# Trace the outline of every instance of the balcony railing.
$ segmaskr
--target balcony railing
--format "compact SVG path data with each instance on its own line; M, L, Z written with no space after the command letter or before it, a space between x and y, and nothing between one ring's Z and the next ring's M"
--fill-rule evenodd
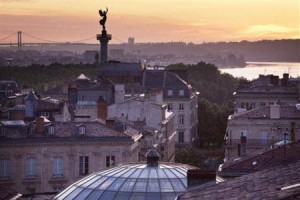
M276 139L278 140L272 139L247 139L245 142L246 146L249 147L258 147L267 146L271 146L280 141L282 140ZM235 147L239 144L241 144L241 140L239 139L229 139L225 141L225 146L230 148L231 147Z

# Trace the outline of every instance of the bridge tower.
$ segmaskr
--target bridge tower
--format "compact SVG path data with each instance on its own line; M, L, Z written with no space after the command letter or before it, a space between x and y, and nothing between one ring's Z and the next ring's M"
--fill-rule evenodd
M19 31L17 33L17 42L18 50L21 50L22 46L22 33L23 32Z

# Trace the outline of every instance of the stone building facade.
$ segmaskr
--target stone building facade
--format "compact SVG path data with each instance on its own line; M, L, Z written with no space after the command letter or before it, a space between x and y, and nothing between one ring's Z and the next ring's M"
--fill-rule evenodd
M250 83L246 84L241 84L235 93L233 93L237 111L242 110L249 110L257 108L276 104L284 106L294 105L300 102L300 80L296 79L290 78L288 74L284 74L282 80L278 76L270 75L265 76L261 74L258 79L254 80Z
M162 95L161 91L157 93L149 94L146 95L144 94L133 97L117 104L110 105L108 108L108 118L116 118L126 123L139 130L143 133L143 144L141 144L141 149L139 157L142 161L146 152L150 149L156 148L161 156L161 160L167 162L174 162L175 156L175 140L176 136L175 121L175 116L172 112L167 109L167 105L163 103Z
M224 139L225 139L226 146L225 161L231 161L237 158L256 153L260 151L276 147L276 143L285 139L289 141L300 141L300 109L299 105L295 106L288 106L270 105L272 106L267 106L240 113L236 113L230 116L227 125L227 132Z
M87 175L99 170L115 166L121 163L134 162L138 162L138 141L141 137L136 137L140 133L132 129L129 130L131 135L135 135L135 139L127 134L127 130L122 130L109 127L98 122L84 122L80 123L70 122L45 122L43 118L37 118L34 124L30 124L11 122L0 123L1 136L0 145L0 186L8 187L17 191L23 194L60 191L75 181Z
M143 75L143 81L142 86L145 93L150 93L157 90L161 90L163 95L163 102L167 105L169 110L175 114L175 120L174 122L177 133L176 140L176 145L180 146L183 145L190 145L197 134L198 116L198 97L196 93L190 85L174 73L164 70L146 70Z

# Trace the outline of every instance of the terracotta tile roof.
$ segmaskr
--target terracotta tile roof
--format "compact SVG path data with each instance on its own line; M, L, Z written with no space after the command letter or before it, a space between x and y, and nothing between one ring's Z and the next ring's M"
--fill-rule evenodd
M230 116L230 119L238 119L242 120L251 119L270 119L270 106L264 106L266 107L262 107L248 111L247 111L243 113L234 114ZM280 106L280 118L283 119L300 119L300 110L297 110L296 106Z
M243 176L233 179L225 181L215 185L211 186L204 187L199 189L191 190L182 195L177 198L181 200L186 199L196 200L197 199L264 199L269 200L282 199L300 199L300 185L298 185L300 182L300 161L292 164L286 165L281 165L274 168L267 169L262 171ZM289 188L285 187L292 186Z

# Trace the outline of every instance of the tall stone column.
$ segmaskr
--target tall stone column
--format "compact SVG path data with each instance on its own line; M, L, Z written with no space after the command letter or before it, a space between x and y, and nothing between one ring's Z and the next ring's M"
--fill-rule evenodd
M106 30L102 30L102 34L97 34L97 40L101 41L100 42L100 62L103 63L104 63L108 61L108 44L109 40L113 39L112 38L111 34L107 34Z

